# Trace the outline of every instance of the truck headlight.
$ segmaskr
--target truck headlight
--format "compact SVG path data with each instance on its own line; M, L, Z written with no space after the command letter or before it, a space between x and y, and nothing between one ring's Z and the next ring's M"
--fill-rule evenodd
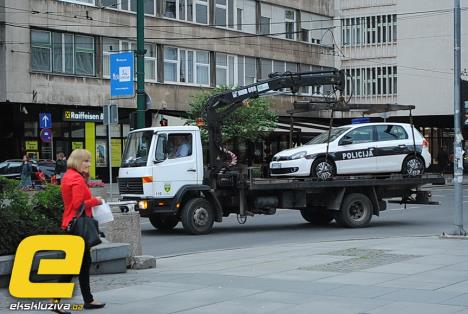
M140 201L138 203L138 208L141 209L147 209L148 207L148 201L144 200Z
M302 151L297 153L296 153L290 156L289 159L292 160L299 159L305 157L307 153L306 151Z

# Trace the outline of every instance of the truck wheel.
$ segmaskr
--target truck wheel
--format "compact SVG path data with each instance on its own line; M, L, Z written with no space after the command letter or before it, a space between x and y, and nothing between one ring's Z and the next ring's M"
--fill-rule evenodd
M313 163L311 167L311 176L318 179L319 180L324 181L329 180L335 176L336 174L336 168L334 164L330 159L326 160L325 158L317 158Z
M424 172L425 167L424 162L420 159L422 158L412 155L408 156L407 156L403 162L402 167L402 174L411 177L416 177L422 175Z
M153 215L149 217L149 219L154 228L164 231L169 231L171 230L178 224L179 220L177 216L169 215Z
M338 224L345 227L354 228L364 227L368 225L372 217L372 204L370 200L366 195L359 193L352 193L345 196L342 202L341 206L340 211L336 212L335 218Z
M333 220L333 216L325 209L322 208L318 209L309 208L305 208L300 210L302 216L306 221L311 223L315 225L327 225Z
M214 221L214 212L212 207L210 203L206 200L202 198L194 198L187 202L184 206L182 210L181 216L181 220L185 231L191 234L197 235L209 233L211 231Z

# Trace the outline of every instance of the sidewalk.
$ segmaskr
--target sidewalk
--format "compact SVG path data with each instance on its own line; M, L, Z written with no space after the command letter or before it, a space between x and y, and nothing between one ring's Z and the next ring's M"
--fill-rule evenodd
M286 313L290 314L319 313L393 314L398 313L432 313L436 314L453 313L468 314L468 240L441 239L435 237L413 237L310 243L297 243L250 248L208 252L158 259L156 269L134 271L130 269L127 274L93 276L91 285L96 299L107 302L107 307L92 313L168 313L195 314L218 313L227 314ZM76 286L76 296L71 303L81 303L82 299ZM0 308L4 309L13 299L2 300ZM0 293L0 299L4 298L8 293L4 288Z

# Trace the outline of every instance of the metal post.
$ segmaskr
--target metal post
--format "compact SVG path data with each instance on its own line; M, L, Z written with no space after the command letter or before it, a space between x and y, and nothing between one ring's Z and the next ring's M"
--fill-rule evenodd
M460 0L454 0L455 7L454 8L454 178L453 182L454 188L454 206L455 204L454 220L455 230L450 234L461 236L466 236L467 234L463 227L463 188L462 184L463 180L463 155L462 142L463 138L461 133L460 92L461 68L461 31Z
M137 49L136 53L137 61L137 110L136 112L137 116L136 127L137 129L145 127L145 102L144 79L144 58L145 54L144 43L144 0L137 0Z
M293 140L294 124L293 113L291 113L290 116L290 124L289 141L289 148L293 148Z
M108 123L107 127L108 133L108 157L109 177L109 190L110 200L112 201L113 196L112 187L112 156L111 137L111 104L108 105L107 115L107 119Z

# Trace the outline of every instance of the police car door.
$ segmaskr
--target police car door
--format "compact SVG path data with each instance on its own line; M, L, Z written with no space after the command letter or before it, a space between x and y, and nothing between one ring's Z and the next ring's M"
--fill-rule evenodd
M376 159L373 152L375 144L374 139L374 128L371 124L353 129L344 134L340 139L336 150L335 159L337 170L337 174L347 174L368 173L372 173L376 172Z
M399 172L401 168L404 159L410 151L412 147L412 140L409 140L410 137L402 126L394 124L383 124L376 126L378 139L376 151L378 168L379 172Z

